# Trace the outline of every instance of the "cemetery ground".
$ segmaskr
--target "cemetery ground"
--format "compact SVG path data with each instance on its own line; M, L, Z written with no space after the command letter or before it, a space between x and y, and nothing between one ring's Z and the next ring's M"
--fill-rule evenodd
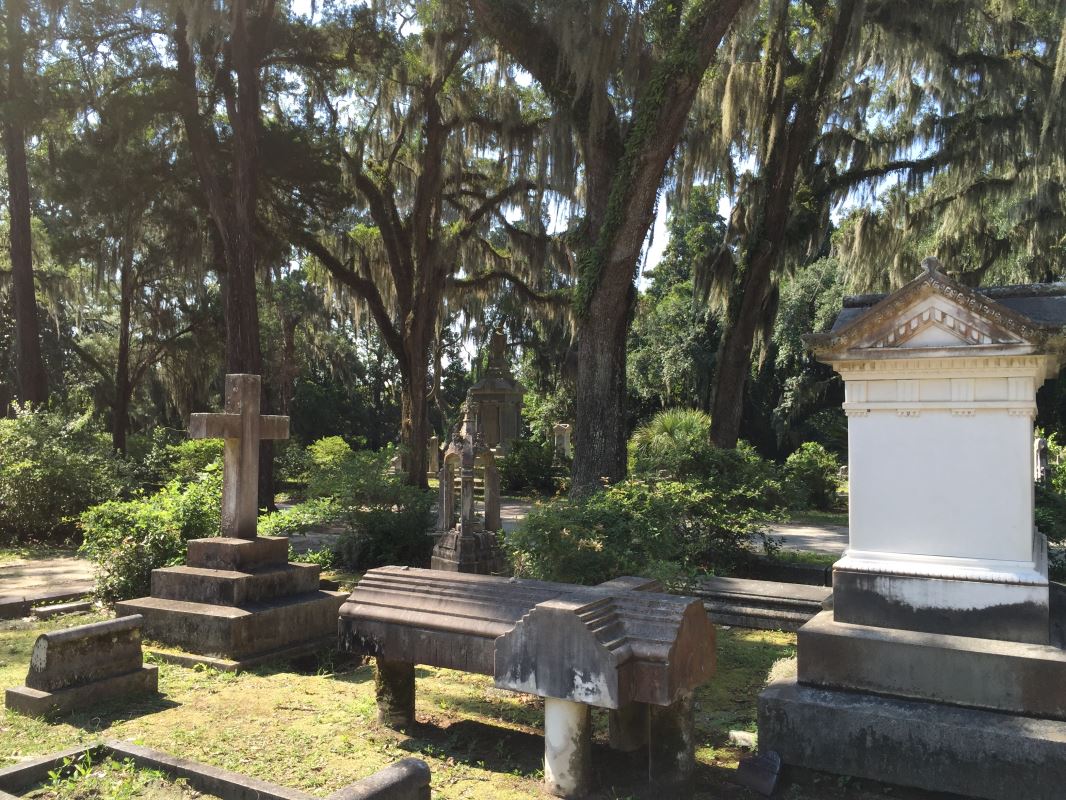
M30 719L5 711L0 719L0 767L23 759L105 739L125 740L323 796L406 756L425 759L433 771L433 797L508 800L542 797L542 703L536 698L494 689L488 677L428 668L418 668L417 726L404 735L377 724L372 665L319 656L294 665L274 664L238 674L159 663L160 697L130 700L47 721ZM697 693L697 798L757 798L731 781L739 758L747 752L729 744L729 730L755 731L756 698L773 663L795 653L795 635L782 632L719 628L717 675ZM186 787L113 763L93 768L80 789L75 776L57 792L46 785L35 791L38 798L162 798L176 800L201 797ZM601 800L660 797L644 779L639 758L611 752L606 745L606 714L597 714L594 757ZM795 800L869 800L892 797L916 800L934 795L820 774L793 772L778 796ZM34 639L42 632L107 618L105 612L45 621L14 620L0 623L0 685L13 686L22 683Z

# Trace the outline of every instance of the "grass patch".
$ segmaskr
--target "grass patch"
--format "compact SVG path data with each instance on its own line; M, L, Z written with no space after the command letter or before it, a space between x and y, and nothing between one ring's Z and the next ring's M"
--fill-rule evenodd
M36 543L2 543L0 547L0 565L20 561L38 560L65 557L74 557L78 554L75 548Z
M788 520L789 524L816 525L828 525L847 526L849 522L849 516L847 511L828 511L806 510L791 513Z
M216 797L192 790L184 779L172 779L161 771L138 768L131 760L117 761L109 757L99 763L94 763L88 753L78 758L66 760L63 768L51 772L48 780L29 792L24 796L36 800L142 800L208 800Z
M830 567L841 558L840 554L836 554L786 549L780 549L775 552L770 560L775 563L822 567Z
M403 734L377 724L372 667L327 658L298 674L291 665L275 664L238 674L159 663L161 697L135 699L98 707L47 722L0 711L0 769L26 756L37 756L106 738L120 738L323 797L402 758L420 756L432 767L434 800L526 800L543 797L543 702L537 698L495 689L488 677L420 666L417 673L417 726ZM718 668L713 680L697 692L697 800L728 798L755 800L758 796L731 783L737 761L744 753L728 744L729 729L756 730L756 697L773 662L795 654L795 634L734 628L718 630ZM663 800L661 789L647 783L644 759L607 748L607 713L596 709L593 759L598 800ZM40 632L102 619L98 612L54 621L0 621L0 687L23 683L33 642ZM919 797L896 787L856 795L855 784L813 774L820 783L794 786L782 795L790 800L809 800ZM120 794L143 777L127 774L121 764L113 767L97 795L84 795L85 800L151 797L184 800L190 795Z

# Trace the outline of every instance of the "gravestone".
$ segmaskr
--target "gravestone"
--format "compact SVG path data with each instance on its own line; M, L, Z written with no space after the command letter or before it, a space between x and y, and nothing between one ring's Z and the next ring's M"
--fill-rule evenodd
M431 568L435 569L482 574L498 574L506 568L506 561L495 534L502 527L500 515L500 482L493 451L479 440L458 434L445 453L443 465L438 474L438 540L432 552ZM478 503L475 488L476 470L480 467L482 476L482 501ZM473 412L472 403L465 407L463 429L468 429ZM457 520L455 512L456 480L459 485L459 510Z
M556 465L567 463L572 459L572 449L571 438L572 426L566 423L556 423L553 427L553 437L554 461Z
M714 627L698 599L663 594L657 582L625 576L594 587L387 566L367 572L340 611L340 649L377 658L376 686L380 721L399 729L414 723L416 663L492 676L497 688L541 696L545 699L545 789L561 797L582 797L592 784L590 711L593 706L611 710L611 746L628 751L644 750L650 780L671 799L687 795L696 762L692 692L714 674Z
M38 717L78 710L107 700L157 692L157 667L143 664L141 645L141 616L128 616L41 634L33 647L25 686L6 689L5 700L8 709L29 716Z
M506 336L502 330L498 329L491 335L485 375L469 389L468 398L476 412L473 422L473 438L479 438L489 448L505 451L510 443L521 435L522 429L521 413L525 389L514 377L510 365L509 351Z
M266 438L283 439L288 436L288 417L260 416L260 377L255 375L226 375L226 413L192 415L189 434L195 438L225 438L221 536L188 541L187 565L152 570L152 596L116 603L118 613L143 615L145 636L166 645L178 646L194 656L160 654L179 661L201 661L223 668L241 668L275 658L287 658L309 652L330 641L344 593L319 590L320 566L288 562L289 543L285 537L263 537L256 535L256 508L259 441Z
M1038 387L1057 374L1065 353L1066 286L1032 286L977 290L961 286L940 272L934 259L919 277L888 297L849 298L830 332L806 338L810 348L844 378L849 445L850 542L842 559L833 566L833 605L799 629L796 671L776 677L759 699L759 746L779 753L785 763L994 800L1059 798L1066 775L1066 652L1058 638L1061 588L1048 582L1047 543L1034 526L1033 422Z

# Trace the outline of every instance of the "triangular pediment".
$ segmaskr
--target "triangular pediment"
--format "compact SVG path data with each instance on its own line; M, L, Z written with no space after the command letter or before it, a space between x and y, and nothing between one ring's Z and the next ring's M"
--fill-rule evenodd
M1024 344L1024 339L974 311L931 291L928 296L916 298L916 302L898 309L895 314L883 316L881 320L874 319L856 338L853 347L870 348L935 348L1000 344Z
M970 288L961 286L934 268L927 267L923 274L899 290L868 305L846 308L831 333L814 335L804 338L821 358L843 357L848 351L908 351L968 348L1014 348L1038 344L1045 333L1033 320Z

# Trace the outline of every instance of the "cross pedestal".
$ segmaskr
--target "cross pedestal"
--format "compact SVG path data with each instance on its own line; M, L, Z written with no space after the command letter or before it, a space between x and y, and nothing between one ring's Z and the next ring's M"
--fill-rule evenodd
M224 669L240 669L269 659L285 659L332 644L340 604L345 593L320 590L320 568L313 564L288 564L288 538L257 536L257 497L260 440L288 438L288 417L260 415L261 378L257 375L226 375L224 413L192 414L189 434L194 438L221 438L225 439L221 536L188 541L187 565L152 570L152 596L118 603L118 614L142 614L145 637L188 651L179 655L164 650L157 655L184 663L196 661Z
M261 415L261 376L248 374L229 374L225 380L225 413L197 413L191 415L189 426L190 437L195 439L220 438L225 439L224 454L222 513L222 533L226 538L256 539L258 506L258 476L260 440L286 440L289 434L289 418L285 416Z

